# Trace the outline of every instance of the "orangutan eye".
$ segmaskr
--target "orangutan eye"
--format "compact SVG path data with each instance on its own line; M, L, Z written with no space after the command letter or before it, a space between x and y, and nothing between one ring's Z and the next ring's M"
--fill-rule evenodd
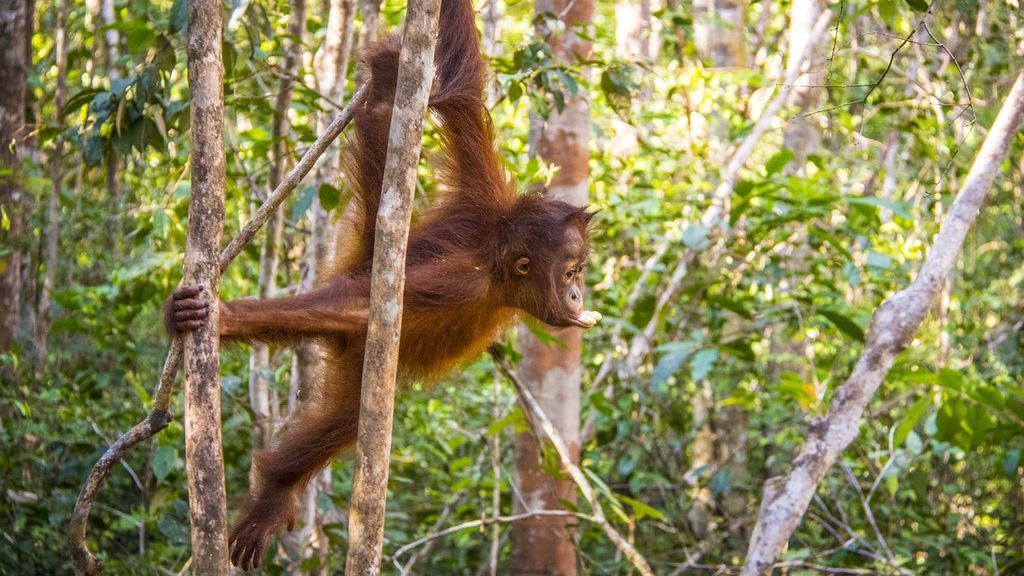
M575 268L568 270L566 273L566 279L571 281L574 277L576 273L576 269Z

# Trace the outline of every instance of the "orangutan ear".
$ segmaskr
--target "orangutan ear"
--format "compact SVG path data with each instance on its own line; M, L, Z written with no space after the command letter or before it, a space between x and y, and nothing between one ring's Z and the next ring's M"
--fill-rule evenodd
M520 256L516 261L514 267L515 273L520 276L526 276L529 271L530 258L526 256Z

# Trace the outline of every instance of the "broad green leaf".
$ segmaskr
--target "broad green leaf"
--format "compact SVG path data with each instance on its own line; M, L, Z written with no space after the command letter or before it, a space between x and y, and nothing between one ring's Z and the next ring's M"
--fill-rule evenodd
M791 151L787 149L784 149L775 154L767 161L765 166L766 172L769 177L780 172L791 161L795 158L795 154Z
M159 482L163 481L172 470L177 467L177 451L172 446L162 446L158 448L153 457L151 465L156 479Z
M325 182L318 188L318 195L321 206L325 211L329 211L333 210L339 205L340 199L340 191L334 186Z
M894 433L894 448L899 448L906 439L908 435L914 428L919 420L933 404L931 394L926 390L924 394L914 403L908 411L906 416L900 421Z
M864 342L865 338L865 333L858 323L849 317L833 309L820 309L818 312L842 332L851 338L859 342Z
M719 354L718 350L714 348L699 351L693 358L691 364L691 377L694 381L698 381L706 377L711 371L718 358Z

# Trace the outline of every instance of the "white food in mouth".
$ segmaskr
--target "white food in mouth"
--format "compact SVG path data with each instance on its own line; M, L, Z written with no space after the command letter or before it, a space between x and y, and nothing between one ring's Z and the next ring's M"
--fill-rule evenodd
M577 318L580 323L586 325L588 328L593 326L602 319L602 315L598 312L594 311L584 311Z

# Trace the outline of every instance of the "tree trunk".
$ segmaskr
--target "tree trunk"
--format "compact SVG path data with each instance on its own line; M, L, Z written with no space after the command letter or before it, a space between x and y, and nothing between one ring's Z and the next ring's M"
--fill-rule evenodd
M306 0L291 0L289 20L280 80L273 113L272 138L273 145L268 195L278 186L287 168L290 124L288 114L294 90L294 79L298 74L301 63L306 17ZM269 346L263 343L253 344L250 357L249 391L250 403L256 422L253 435L253 449L265 448L270 442L275 426L273 415L276 407L272 392L273 383L268 376L271 370L269 359ZM282 241L284 210L283 204L275 212L267 227L266 236L261 252L257 298L266 299L274 297L278 267L278 249Z
M718 508L733 519L745 511L745 498L738 491L725 494L722 502L718 502L707 485L712 474L729 474L732 484L746 473L746 440L747 414L741 406L728 406L718 411L714 410L716 392L709 381L695 382L700 392L693 398L694 422L696 427L691 472L702 468L707 470L696 485L691 508L688 515L693 533L702 539L713 537L716 525L712 512ZM745 25L746 0L693 0L695 46L700 56L716 68L741 68L747 65ZM729 146L729 122L716 110L709 121L710 148L723 155ZM741 526L736 522L729 522L730 526Z
M582 332L579 328L545 329L565 343L565 347L544 345L524 327L519 330L523 359L519 366L520 377L548 416L567 445L574 462L578 462L580 453L580 418L579 401L582 372L580 353ZM577 205L586 204L589 169L590 108L585 97L568 98L562 113L553 110L545 121L535 114L531 116L530 139L531 153L559 168L545 193L550 196ZM568 517L560 516L540 516L513 523L512 528L512 574L576 574L575 548ZM545 473L541 466L539 447L531 433L516 434L514 442L517 484L524 501L516 501L515 512L563 509L561 501L575 502L576 490L571 480L555 480ZM557 14L565 25L549 30L543 18L538 19L538 33L550 46L552 56L557 62L572 63L591 57L591 42L576 34L577 27L591 25L595 6L594 0L535 0L535 13L539 16L548 13Z
M24 193L21 170L21 157L23 150L28 54L28 41L31 17L26 0L0 0L0 168L11 172L0 178L0 206L10 226L7 230L0 226L4 249L0 249L0 352L9 352L15 340L20 318L21 281L24 232Z
M377 38L380 25L380 10L381 0L358 0L359 4L359 10L362 16L362 28L358 43L358 48L360 53L375 42Z
M95 6L98 11L98 21L101 27L97 29L97 47L100 53L99 59L103 64L103 69L111 82L121 78L121 70L118 66L120 37L118 32L113 26L116 22L114 0L99 0ZM111 241L115 252L119 252L121 248L121 239L123 235L121 212L124 208L123 203L121 182L122 158L115 153L110 151L107 155L105 162L107 195L112 207L113 228L114 232L111 236Z
M500 29L499 25L502 12L501 0L488 0L483 13L483 37L482 48L486 58L495 58L500 56L501 48L499 43L500 37ZM488 84L487 97L487 103L489 107L497 103L500 97L500 87L495 78Z
M314 58L314 73L318 90L332 102L340 104L344 98L347 68L350 60L356 2L352 0L330 0L327 7L327 33L321 46ZM282 544L294 561L299 562L305 550L321 559L320 573L326 574L326 561L329 551L328 541L323 530L324 518L316 509L316 496L321 491L329 491L332 481L331 467L325 467L305 488L299 500L299 529L282 536ZM317 271L327 257L330 221L316 194L310 210L310 233L306 242L303 267L299 290L301 294L311 291L317 283ZM288 401L288 412L290 417L300 402L305 401L305 393L311 389L320 371L320 349L316 342L307 340L295 349ZM312 185L318 191L323 184L337 185L340 172L338 145L332 145L325 153L313 174ZM317 133L322 133L331 120L329 112L320 112L317 116Z
M55 125L58 131L50 160L51 180L51 188L47 203L47 226L45 236L44 265L45 269L39 296L34 338L33 357L34 370L38 375L44 369L48 353L48 341L51 323L52 293L55 281L58 261L58 245L60 229L60 213L62 186L64 174L63 165L63 111L66 95L67 73L66 25L69 6L69 0L61 0L57 13L57 20L54 32L57 79L54 97Z
M937 298L945 279L956 262L964 240L980 210L1024 117L1024 72L1017 78L986 138L918 274L910 286L885 300L874 313L863 352L845 383L835 392L826 415L811 425L803 446L787 477L774 479L766 483L758 520L751 538L742 576L752 576L771 573L773 564L802 518L822 479L834 462L857 437L865 408L891 368L897 355L909 345Z
M746 62L745 19L747 4L746 0L693 0L694 32L694 41L699 55L708 61L715 67L731 67L744 66Z
M369 316L363 371L356 457L349 517L349 544L345 573L353 575L379 574L381 561L401 320L407 244L422 136L423 123L434 73L433 64L438 25L440 0L413 0L409 2L400 56L397 81L374 245Z
M824 8L823 0L793 0L788 38L787 68L795 65L795 60L801 58L815 23ZM784 147L795 153L797 160L789 165L797 169L802 167L808 153L817 148L820 141L820 131L818 125L818 116L803 116L798 114L788 119L784 139ZM817 106L820 99L824 75L819 66L815 65L813 61L819 47L812 46L813 51L803 66L804 70L789 93L787 104L797 107L802 112L806 112Z
M223 229L225 178L223 75L221 47L223 24L220 1L215 0L189 0L188 73L190 96L192 148L191 169L192 196L189 207L189 224L185 257L185 283L204 285L211 300L211 318L199 330L184 336L186 470L188 475L193 573L207 575L227 575L228 561L227 522L221 424L218 325L219 311L217 300L220 273L219 252Z

